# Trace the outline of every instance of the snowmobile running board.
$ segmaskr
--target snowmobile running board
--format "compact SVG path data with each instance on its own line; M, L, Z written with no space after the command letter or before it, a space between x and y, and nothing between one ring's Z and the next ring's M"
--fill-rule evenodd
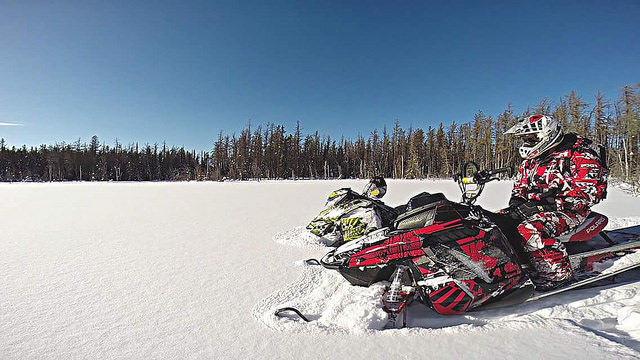
M635 241L631 241L597 249L589 251L582 252L570 255L570 259L580 259L596 255L608 253L613 253L617 252L636 248L640 248L640 240Z
M640 267L640 263L636 263L619 269L608 273L603 273L581 280L574 282L562 287L534 295L528 298L524 301L525 303L538 300L543 298L564 292L569 290L576 289L589 284L618 275L624 272Z

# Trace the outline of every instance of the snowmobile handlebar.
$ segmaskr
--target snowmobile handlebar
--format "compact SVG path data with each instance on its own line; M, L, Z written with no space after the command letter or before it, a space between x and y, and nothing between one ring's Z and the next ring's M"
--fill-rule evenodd
M455 181L464 184L476 184L481 185L489 182L495 180L500 180L495 176L501 173L510 172L510 168L503 168L487 170L483 170L476 172L470 177L463 177L462 174L457 174L453 177Z
M501 173L510 172L510 168L504 167L505 168L480 170L477 164L473 162L469 162L463 165L463 172L454 175L454 180L459 186L462 193L462 202L472 205L482 192L485 184L494 180L498 180L500 179L496 176Z
M510 168L502 168L490 170L483 170L477 173L478 182L480 183L484 183L489 182L493 180L498 180L500 179L495 176L501 173L509 172Z

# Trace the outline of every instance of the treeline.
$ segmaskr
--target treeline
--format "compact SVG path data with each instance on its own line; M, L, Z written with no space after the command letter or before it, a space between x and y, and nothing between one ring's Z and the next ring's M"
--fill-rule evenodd
M206 174L200 172L207 168L208 157L206 153L199 154L180 148L146 144L142 148L137 144L125 146L116 141L115 146L101 144L97 136L93 136L89 145L79 140L73 144L42 145L37 148L7 148L4 139L0 139L0 181L109 181L162 181L199 180L207 179Z
M215 140L211 152L199 152L155 144L107 145L94 136L90 143L60 144L28 148L7 147L4 139L0 139L0 181L70 181L74 180L97 181L152 181L249 179L346 178L366 178L376 175L394 178L448 177L459 169L462 163L473 159L483 168L516 167L521 163L513 137L501 135L521 117L537 113L551 114L563 122L566 130L576 132L606 146L612 176L640 185L640 162L637 155L640 137L640 85L623 87L619 99L608 101L598 92L591 104L574 92L561 98L556 105L545 98L535 107L517 115L510 106L496 117L478 112L470 122L445 124L424 129L416 127L402 128L397 120L392 128L375 129L366 136L360 135L355 139L336 139L317 133L303 134L299 124L289 133L282 125L268 124L265 128L248 126L238 135L219 134Z

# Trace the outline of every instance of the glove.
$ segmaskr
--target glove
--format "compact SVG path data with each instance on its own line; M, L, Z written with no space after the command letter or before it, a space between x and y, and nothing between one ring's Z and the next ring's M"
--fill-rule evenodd
M514 203L514 206L511 206L510 216L515 220L523 220L528 218L538 213L544 212L555 211L557 210L557 206L554 198L546 198L539 201L533 201L525 202L518 204Z

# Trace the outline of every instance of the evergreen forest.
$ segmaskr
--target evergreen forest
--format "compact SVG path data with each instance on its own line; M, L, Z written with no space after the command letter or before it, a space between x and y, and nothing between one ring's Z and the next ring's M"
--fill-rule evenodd
M247 126L238 134L219 134L212 136L212 148L210 152L198 152L160 144L107 144L94 135L88 144L79 140L72 144L58 143L36 147L9 147L4 139L0 139L0 181L157 181L279 179L369 178L374 175L382 175L388 178L415 178L450 177L464 162L472 160L484 168L518 167L521 161L514 138L502 134L522 117L532 114L551 114L563 122L566 132L576 132L606 147L611 176L638 186L640 182L640 157L638 153L640 142L640 85L624 86L616 100L604 99L600 92L588 101L574 91L555 102L544 99L536 106L521 113L515 113L510 105L495 117L479 111L467 122L460 123L443 121L436 127L421 128L417 127L402 128L397 121L382 129L361 129L370 133L351 139L335 139L317 132L303 134L299 122L293 130L276 124L255 127Z

